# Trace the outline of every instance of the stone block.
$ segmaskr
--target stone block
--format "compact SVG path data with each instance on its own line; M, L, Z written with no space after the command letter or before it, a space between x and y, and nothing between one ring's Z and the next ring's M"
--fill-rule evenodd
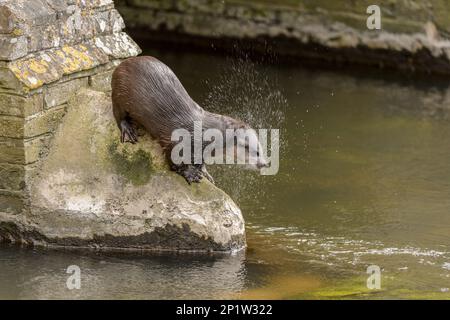
M37 26L30 30L27 37L28 41L28 52L34 52L38 51L52 48L57 47L61 44L61 40L60 31L61 27L59 23L49 25Z
M25 160L24 144L22 139L16 139L0 137L0 163L20 164L24 164Z
M35 0L31 1L27 0L16 0L12 1L10 0L5 3L8 7L14 14L16 18L16 23L24 23L28 32L33 27L39 25L46 25L51 24L55 22L57 16L55 11L48 5L47 1L43 0Z
M40 136L26 140L24 144L25 164L30 164L35 163L41 159L47 154L48 150L49 142L51 138L51 134L47 134L49 135Z
M13 91L14 93L18 93L23 91L23 85L11 70L5 65L4 66L0 66L0 88L2 92L7 91Z
M15 37L16 36L4 35L0 34L0 60L6 60L11 61L20 58L24 56L28 53L28 49L27 40L25 36Z
M18 138L22 138L24 133L24 119L19 117L13 116L0 115L0 137Z
M49 133L53 132L55 130L65 113L65 107L54 108L43 112L36 116L26 120L24 127L23 133L22 137L26 138L30 138Z
M123 33L117 33L112 35L102 36L95 38L94 42L97 48L103 51L107 55L115 59L121 59L137 55L141 52L140 48L134 42L127 34L122 32Z
M0 191L0 213L9 213L14 215L22 212L22 211L24 207L24 201L21 195L17 193L2 191Z
M19 165L11 164L0 163L0 189L18 191L22 190L25 186L25 169L23 165Z
M0 5L0 34L5 34L10 33L13 31L14 27L14 16L10 9L6 6L4 5Z
M111 25L111 30L113 33L117 33L121 31L121 30L125 28L125 24L123 19L119 12L115 9L114 9L110 11L109 21L110 27Z
M31 95L26 96L22 96L13 94L4 93L0 93L0 114L5 115L17 116L22 117L27 117L38 113L43 110L43 95L39 93Z
M60 105L65 104L70 99L73 94L77 92L80 88L88 86L88 78L87 77L83 78L75 79L68 81L49 86L44 89L44 108L47 109L53 108Z
M78 43L84 40L90 39L94 36L95 32L94 19L89 11L84 11L78 6L74 8L73 13L66 17L65 21L62 21L61 36L65 43Z
M110 70L108 71L96 74L90 77L89 78L89 83L90 87L94 90L106 92L111 91L111 82L112 74L114 70Z
M112 28L110 21L110 12L108 11L96 11L92 16L92 18L95 36L96 35L111 33Z

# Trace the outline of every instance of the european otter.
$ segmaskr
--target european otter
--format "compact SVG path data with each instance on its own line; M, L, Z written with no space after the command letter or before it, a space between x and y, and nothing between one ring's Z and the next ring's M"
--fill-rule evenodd
M127 59L118 66L112 75L112 91L113 113L121 132L121 142L137 143L137 135L131 123L136 122L145 128L153 138L157 140L162 147L170 164L172 169L185 178L189 184L193 182L199 182L203 176L213 182L212 178L206 170L204 162L197 164L191 163L174 164L170 156L174 144L171 140L172 132L176 129L184 128L192 134L195 121L201 121L204 129L215 128L225 133L226 129L250 129L251 135L248 139L237 137L237 146L245 147L246 157L258 157L255 167L260 168L268 165L264 157L260 157L260 145L255 131L242 121L230 117L209 112L200 107L189 95L177 77L170 68L156 58L149 56L141 56ZM256 143L256 148L254 143L249 143L251 140Z

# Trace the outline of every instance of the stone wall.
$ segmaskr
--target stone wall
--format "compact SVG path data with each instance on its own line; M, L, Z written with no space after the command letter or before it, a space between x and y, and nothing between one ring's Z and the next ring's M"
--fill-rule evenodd
M55 129L65 114L68 100L81 88L90 87L97 90L110 91L110 79L113 68L124 58L138 54L140 50L134 42L123 32L124 22L111 0L0 0L0 212L11 213L18 213L28 204L28 180L42 157L46 154L49 142Z
M203 44L228 47L235 42L226 40L244 39L243 44L257 44L259 39L271 45L271 50L292 57L323 58L337 62L349 62L438 73L450 74L450 2L446 0L381 0L376 2L381 8L382 30L368 30L366 23L368 6L375 3L367 0L283 0L279 1L263 0L228 0L224 1L208 0L117 0L117 6L134 36L143 36L164 41L174 40L178 43L182 40L190 44L202 44L199 39L206 39ZM267 47L263 45L261 49L267 51Z
M120 144L120 132L114 120L109 92L112 72L122 59L139 54L140 49L122 30L125 24L111 0L0 0L0 241L30 245L79 247L119 249L194 251L235 251L245 248L245 224L240 210L226 194L208 181L191 186L180 176L170 171L159 145L140 130L138 144Z

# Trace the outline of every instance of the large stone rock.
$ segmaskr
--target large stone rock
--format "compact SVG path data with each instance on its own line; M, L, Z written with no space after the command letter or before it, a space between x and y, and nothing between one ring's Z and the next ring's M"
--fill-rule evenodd
M143 132L137 145L120 144L118 130L112 115L111 101L105 93L83 89L69 102L68 111L54 137L47 157L27 177L30 196L30 208L28 213L19 215L4 213L0 214L0 238L14 241L56 245L171 250L230 251L245 248L245 233L244 222L240 210L226 194L207 181L189 186L184 179L169 170L160 149L159 145Z

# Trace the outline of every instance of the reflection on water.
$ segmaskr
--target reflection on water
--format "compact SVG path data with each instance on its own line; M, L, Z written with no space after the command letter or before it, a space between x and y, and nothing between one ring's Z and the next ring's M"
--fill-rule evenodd
M36 250L19 249L11 246L2 246L0 258L1 265L0 282L0 297L18 299L33 299L37 298L48 299L68 298L72 299L83 298L92 299L96 298L107 299L169 299L174 297L182 299L199 298L207 299L213 296L222 296L231 292L239 292L244 288L245 280L245 271L243 261L243 254L228 256L205 256L168 254L160 255L149 255L126 252L119 254L105 253L99 254L74 251ZM81 290L69 290L65 284L70 274L65 273L70 264L80 266L81 274Z
M240 117L257 127L281 128L283 142L279 175L263 176L234 167L220 166L210 169L218 185L228 192L241 207L246 218L249 247L246 254L223 256L93 254L22 249L8 247L0 249L0 298L77 298L334 298L450 298L450 89L440 80L399 79L388 75L356 75L304 69L299 67L276 65L264 65L200 54L150 52L172 67L195 100L208 109ZM66 269L71 264L80 265L82 272L82 290L74 292L65 289ZM366 287L366 268L373 263L382 268L382 290L369 291Z

